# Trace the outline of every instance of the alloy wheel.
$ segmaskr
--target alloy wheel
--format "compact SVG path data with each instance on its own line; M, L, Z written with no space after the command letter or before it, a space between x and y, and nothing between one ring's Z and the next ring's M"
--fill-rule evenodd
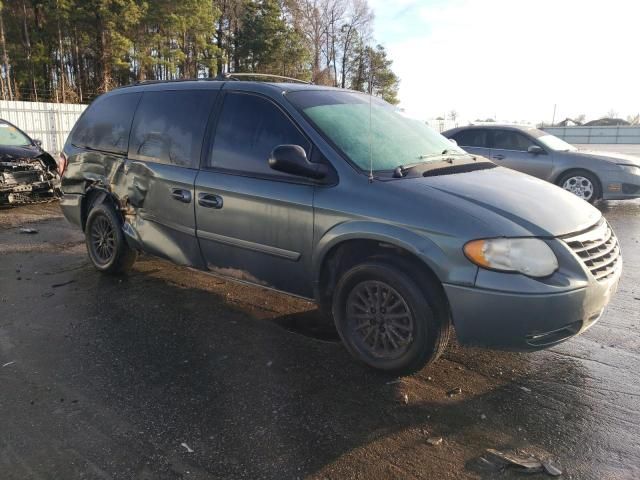
M116 249L116 235L113 226L107 217L100 215L94 221L91 226L91 239L90 243L95 259L101 264L107 264L114 256Z
M595 190L594 186L591 180L583 176L573 176L567 179L566 179L562 186L562 188L576 195L586 201L591 200L594 194Z
M346 316L348 327L351 331L355 342L359 349L372 357L390 360L399 358L406 353L413 341L415 325L413 315L406 301L394 288L383 282L371 280L359 283L350 291L346 304L347 309Z

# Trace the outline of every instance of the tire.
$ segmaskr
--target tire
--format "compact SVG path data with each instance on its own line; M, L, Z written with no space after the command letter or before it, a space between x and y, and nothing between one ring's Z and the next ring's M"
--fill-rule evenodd
M123 274L130 270L137 257L137 252L128 246L122 230L122 223L112 206L102 203L93 206L88 216L85 228L85 241L89 257L96 269L107 274Z
M572 170L562 175L558 180L557 185L566 190L576 195L586 201L592 204L600 198L601 198L602 194L600 183L597 177L591 172L584 170Z
M444 350L448 342L451 324L446 301L441 287L436 281L409 268L398 269L389 262L374 260L356 266L344 273L337 284L333 298L332 311L338 332L346 348L355 358L376 369L396 375L408 375L416 372L437 359Z

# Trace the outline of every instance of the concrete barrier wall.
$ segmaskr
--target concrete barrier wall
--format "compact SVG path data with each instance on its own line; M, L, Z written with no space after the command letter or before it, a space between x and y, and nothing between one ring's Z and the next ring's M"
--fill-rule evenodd
M564 140L572 144L640 144L640 126L600 127L596 127L574 126L575 127L545 127L543 130Z
M61 151L68 135L77 120L87 106L79 104L67 104L36 102L6 101L0 101L0 118L8 121L27 133L31 137L42 141L42 146L46 151L55 156Z

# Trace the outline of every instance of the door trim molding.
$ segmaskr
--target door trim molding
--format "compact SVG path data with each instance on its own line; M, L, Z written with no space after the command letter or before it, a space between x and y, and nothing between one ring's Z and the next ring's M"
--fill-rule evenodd
M292 251L249 241L213 233L197 229L197 237L200 239L204 239L244 249L258 252L292 261L298 261L302 255L298 252Z

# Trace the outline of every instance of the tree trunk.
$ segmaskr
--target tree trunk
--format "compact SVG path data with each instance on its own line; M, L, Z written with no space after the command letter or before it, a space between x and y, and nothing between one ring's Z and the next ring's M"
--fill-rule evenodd
M2 51L2 62L4 70L7 88L7 94L8 100L13 100L14 98L12 86L11 81L11 72L10 61L8 53L6 47L4 25L3 17L2 12L2 7L0 7L0 48Z

